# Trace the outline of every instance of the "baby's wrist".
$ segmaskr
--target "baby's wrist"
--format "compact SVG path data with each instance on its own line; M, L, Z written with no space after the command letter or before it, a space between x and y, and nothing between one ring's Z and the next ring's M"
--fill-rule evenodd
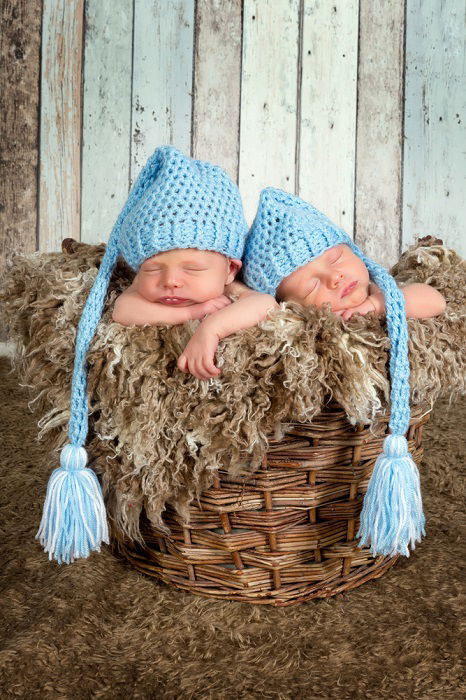
M225 324L221 322L221 318L216 318L216 314L210 314L203 319L196 330L196 335L197 335L205 340L216 338L217 343L229 334L225 328Z
M208 335L216 335L220 340L220 330L219 325L216 321L215 314L208 314L201 322L198 328L198 332Z

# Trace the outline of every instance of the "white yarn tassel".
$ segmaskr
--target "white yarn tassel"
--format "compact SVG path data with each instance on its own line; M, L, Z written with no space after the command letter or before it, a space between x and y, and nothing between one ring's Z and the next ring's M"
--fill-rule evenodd
M95 473L85 466L87 462L87 454L84 448L69 444L63 448L60 457L61 466L53 471L49 480L41 523L36 537L49 555L49 559L55 558L58 563L69 563L78 558L87 558L91 551L100 551L101 542L109 543L108 531L105 507L99 482Z

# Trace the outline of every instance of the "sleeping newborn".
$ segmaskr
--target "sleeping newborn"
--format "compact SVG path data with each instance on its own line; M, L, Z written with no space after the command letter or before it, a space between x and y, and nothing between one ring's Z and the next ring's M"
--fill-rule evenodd
M295 301L304 306L321 307L325 304L330 304L331 310L346 320L356 313L364 315L371 311L382 315L385 311L384 295L376 284L370 280L368 269L361 258L355 254L347 244L340 244L331 248L285 277L278 286L276 293L279 300L286 301ZM444 297L435 289L426 284L417 283L407 285L401 289L405 298L405 315L410 318L426 318L439 315L445 310L446 304Z

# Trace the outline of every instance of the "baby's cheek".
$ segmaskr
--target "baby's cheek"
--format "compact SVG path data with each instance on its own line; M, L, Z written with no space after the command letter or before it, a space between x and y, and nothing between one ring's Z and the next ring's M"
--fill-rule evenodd
M150 301L154 301L156 296L155 283L149 279L144 279L140 278L137 282L135 286L136 291L144 298Z
M186 287L198 302L204 302L222 295L225 287L223 280L219 277L211 278L213 277L204 277L200 278L191 279L186 283Z
M354 308L360 306L367 299L368 295L366 288L357 288L350 294L342 300L346 303L339 308L340 311L342 308L347 309Z

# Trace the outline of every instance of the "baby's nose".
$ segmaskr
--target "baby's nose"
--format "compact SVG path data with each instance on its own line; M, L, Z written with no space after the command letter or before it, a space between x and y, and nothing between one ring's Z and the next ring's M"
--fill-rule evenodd
M332 288L337 288L341 283L344 277L342 272L336 271L331 274L330 281L330 283Z
M165 273L163 280L164 287L171 288L178 288L182 285L182 281L179 274L176 273L176 271L170 271L170 270Z

